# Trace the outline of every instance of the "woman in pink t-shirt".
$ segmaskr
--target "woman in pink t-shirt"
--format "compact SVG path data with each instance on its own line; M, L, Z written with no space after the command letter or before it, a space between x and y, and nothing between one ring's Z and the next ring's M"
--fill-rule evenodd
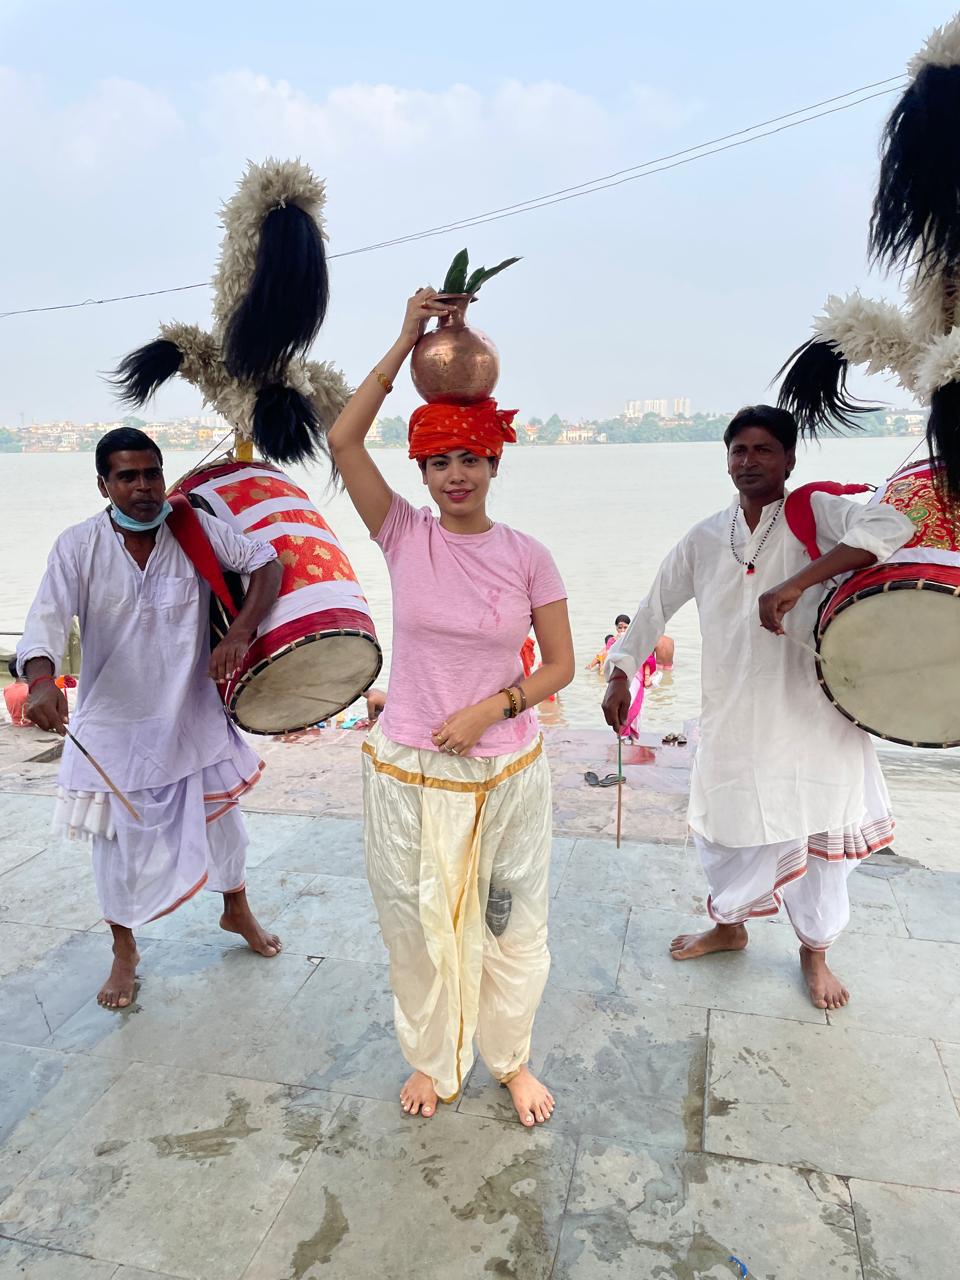
M521 1122L529 1126L549 1119L555 1100L528 1067L533 1022L549 970L547 943L548 875L551 835L550 778L533 707L569 683L575 668L564 586L549 552L534 539L489 519L485 500L505 443L516 439L511 417L491 400L472 406L425 404L410 419L410 453L440 514L414 506L391 490L365 447L365 436L427 320L447 312L434 290L421 290L409 301L400 337L352 397L329 433L330 447L352 501L386 558L392 585L394 614L393 653L385 710L363 746L366 868L389 955L398 1039L413 1072L400 1093L404 1112L433 1116L438 1099L452 1102L473 1062L473 1037L492 1075L509 1089ZM543 659L537 671L525 678L520 651L532 624Z

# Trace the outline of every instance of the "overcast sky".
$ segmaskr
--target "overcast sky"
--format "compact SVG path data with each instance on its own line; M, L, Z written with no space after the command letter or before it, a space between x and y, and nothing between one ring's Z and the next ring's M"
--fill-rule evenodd
M330 252L343 251L505 205L633 165L898 73L929 32L952 11L929 0L809 0L805 3L504 3L265 3L248 0L150 4L0 0L0 165L3 173L0 311L201 282L212 274L219 234L216 212L250 158L299 155L328 180ZM501 403L531 415L608 416L630 399L689 395L696 410L729 409L758 398L830 292L885 291L867 272L864 249L880 132L892 95L669 172L476 229L333 262L333 304L314 351L359 381L394 337L408 293L426 281L439 286L449 258L466 243L478 264L520 253L525 261L487 287L473 315L502 350ZM110 419L117 411L99 375L169 319L208 323L209 293L202 291L0 321L0 425L56 418ZM197 395L180 383L160 394L147 416L159 419L199 409ZM387 409L407 413L416 398L404 378ZM905 395L873 379L872 392L902 405Z

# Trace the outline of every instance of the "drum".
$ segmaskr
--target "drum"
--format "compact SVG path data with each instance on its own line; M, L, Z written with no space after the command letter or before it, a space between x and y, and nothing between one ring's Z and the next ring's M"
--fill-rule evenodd
M917 526L916 536L885 563L853 574L828 597L822 608L817 630L817 675L827 696L846 717L875 736L911 746L940 748L960 745L960 514L947 508L929 463L924 461L902 467L871 500L889 503L910 517Z
M334 534L306 493L281 471L266 462L218 462L185 478L176 488L200 507L251 539L273 543L284 573L277 601L263 622L241 668L222 691L228 712L241 728L256 734L280 734L299 730L335 716L370 687L382 666L382 655L368 606L349 562Z

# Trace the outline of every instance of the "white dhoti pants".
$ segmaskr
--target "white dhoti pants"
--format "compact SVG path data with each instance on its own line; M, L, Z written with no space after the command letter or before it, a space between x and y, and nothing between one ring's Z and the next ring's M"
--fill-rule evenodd
M754 918L776 915L783 903L799 940L812 949L825 950L835 941L849 921L848 875L862 860L893 841L893 819L888 812L834 832L816 834L807 838L756 846L725 847L694 832L694 839L710 889L707 905L709 915L716 923L735 924Z
M495 1079L508 1081L529 1059L533 1023L550 967L547 945L548 887L552 816L549 767L539 742L516 753L492 758L468 758L394 744L376 725L363 747L364 827L367 872L389 956L398 1040L409 1065L431 1077L442 1100L455 1098L473 1062L472 1039Z
M222 761L165 787L127 792L127 797L142 820L138 823L116 796L108 792L80 792L60 790L53 828L71 838L92 838L93 872L105 921L133 929L172 911L204 887L215 892L233 892L244 887L247 834L239 808L239 797L257 782L263 767L251 754L250 776L244 777L232 760Z

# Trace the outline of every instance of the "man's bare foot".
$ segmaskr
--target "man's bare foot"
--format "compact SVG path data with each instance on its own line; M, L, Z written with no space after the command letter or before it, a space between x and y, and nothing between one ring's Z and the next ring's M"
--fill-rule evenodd
M504 1086L509 1090L520 1121L526 1127L531 1127L538 1123L543 1123L549 1120L556 1104L552 1095L546 1087L533 1075L528 1066L523 1066L517 1074Z
M281 951L282 943L277 935L266 932L254 917L246 898L245 889L223 894L225 910L220 919L220 926L223 930L240 934L254 951L266 957L273 957Z
M825 952L813 950L802 944L800 951L801 968L814 1006L823 1009L838 1009L844 1007L850 999L850 993L828 967Z
M730 925L718 924L712 929L699 934L686 934L675 937L671 942L670 951L672 958L679 961L692 959L719 952L743 950L748 944L748 936L746 928L741 924Z
M108 978L98 994L97 1001L102 1007L114 1009L126 1008L133 1002L137 985L136 967L140 959L132 931L112 924L114 961Z
M417 1069L406 1081L401 1091L400 1098L403 1111L410 1115L421 1114L425 1119L434 1116L438 1099L437 1093L431 1078Z

